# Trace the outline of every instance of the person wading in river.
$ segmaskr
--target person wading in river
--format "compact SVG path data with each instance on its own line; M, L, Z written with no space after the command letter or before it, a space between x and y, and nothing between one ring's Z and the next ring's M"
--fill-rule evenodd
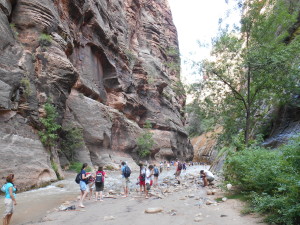
M9 225L13 214L14 209L14 205L18 205L17 204L15 197L16 188L13 183L15 179L14 178L14 174L9 174L6 179L5 190L5 201L4 199L5 205L5 210L3 220L3 225Z
M89 178L90 177L86 175L86 169L88 165L89 164L85 163L82 165L81 172L81 176L80 185L81 195L80 200L79 207L84 208L83 202L85 198L88 193L87 185Z

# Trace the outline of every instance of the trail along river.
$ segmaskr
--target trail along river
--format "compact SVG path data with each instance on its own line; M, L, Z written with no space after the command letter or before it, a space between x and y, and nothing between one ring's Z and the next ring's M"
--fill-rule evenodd
M79 186L74 180L76 175L75 173L66 172L66 178L63 180L55 182L43 188L33 190L20 193L17 193L16 199L17 201L17 205L14 212L11 223L12 225L29 224L35 222L39 220L50 211L54 209L59 207L63 202L75 200L80 193ZM122 183L121 176L119 171L106 171L108 176L105 180L105 186L104 193L109 190L112 189L118 192L122 190ZM138 171L133 171L130 177L130 190L132 191L140 188L136 184L138 175ZM175 167L171 167L168 172L165 168L160 175L158 182L161 182L164 178L169 176L174 178ZM189 166L186 171L181 174L187 173L197 175L201 169L204 169L204 166ZM0 212L2 216L4 209L4 196L0 196ZM63 188L58 187L61 184ZM206 169L210 168L206 165Z

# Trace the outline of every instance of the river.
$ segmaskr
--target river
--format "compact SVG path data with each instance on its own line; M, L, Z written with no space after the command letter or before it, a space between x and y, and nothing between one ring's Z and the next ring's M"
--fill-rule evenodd
M80 193L78 184L76 184L74 180L76 175L75 173L67 172L65 173L66 178L63 180L55 182L50 185L43 188L36 189L20 193L17 193L17 205L14 212L11 223L13 225L25 224L29 224L35 222L39 220L47 214L47 212L59 207L63 202L75 200ZM105 188L104 192L108 190L112 189L118 192L122 190L121 183L121 176L119 171L107 171L108 176L105 181ZM140 187L135 183L137 182L138 172L133 171L131 176L131 180L130 189L133 190ZM175 167L171 167L169 171L165 170L160 174L159 178L159 182L166 177L171 176L172 178L175 171ZM204 169L203 166L192 166L187 168L186 172L182 172L184 173L199 174L200 169ZM4 209L4 196L1 196L0 203L0 212L2 216ZM208 169L209 165L205 168ZM62 188L58 186L64 186Z

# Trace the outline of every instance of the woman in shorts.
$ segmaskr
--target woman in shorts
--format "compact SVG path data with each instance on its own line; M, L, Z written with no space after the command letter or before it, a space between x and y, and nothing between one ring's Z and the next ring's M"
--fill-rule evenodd
M13 214L15 204L16 206L17 204L15 197L16 194L15 193L17 190L13 182L15 181L14 174L9 174L6 179L5 190L5 201L4 199L5 205L5 210L3 220L3 225L9 225L11 219Z
M81 195L80 200L79 207L84 208L85 206L83 205L83 201L88 193L87 182L88 184L89 177L86 173L86 170L88 165L89 164L85 163L82 165L81 172L81 176L80 185Z

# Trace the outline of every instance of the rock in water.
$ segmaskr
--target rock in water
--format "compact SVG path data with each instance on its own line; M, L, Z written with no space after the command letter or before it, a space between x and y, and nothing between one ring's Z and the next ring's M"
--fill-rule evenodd
M156 208L149 208L145 210L145 213L154 214L154 213L158 213L163 211L163 208L159 207L154 207Z

